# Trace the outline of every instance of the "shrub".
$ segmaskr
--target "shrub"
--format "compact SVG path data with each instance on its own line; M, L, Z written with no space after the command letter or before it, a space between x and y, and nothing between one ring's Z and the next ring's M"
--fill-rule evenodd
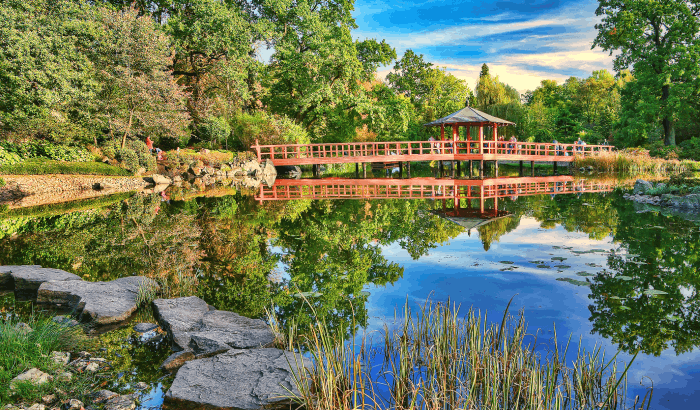
M146 171L154 171L157 165L155 157L151 154L149 150L143 142L136 140L127 140L122 150L120 141L116 140L110 140L102 147L102 151L108 158L120 161L125 168L135 173L142 166Z
M682 142L679 145L682 150L679 155L681 159L685 159L700 160L700 137L694 137L690 139Z
M228 140L231 133L231 127L227 121L221 117L211 116L197 126L197 135L200 140L209 142L210 147L213 147L215 143L219 147L221 142L228 143Z
M55 144L45 141L33 141L22 143L13 143L5 141L0 143L0 147L19 156L23 159L35 158L42 157L58 161L81 162L88 162L95 159L90 151L79 147Z
M4 187L6 184L5 180L4 179L0 177L0 187Z
M242 113L236 116L232 121L232 137L240 150L249 150L258 138L260 145L285 144L289 143L296 144L305 144L310 142L309 134L300 126L287 117L271 115L265 112L257 112L253 114Z
M1 146L0 147L0 166L11 165L21 162L22 158L18 155L16 153L10 152L6 150Z

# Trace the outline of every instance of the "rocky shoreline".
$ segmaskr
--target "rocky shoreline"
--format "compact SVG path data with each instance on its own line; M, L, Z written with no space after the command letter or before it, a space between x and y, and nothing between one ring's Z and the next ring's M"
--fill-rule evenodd
M151 302L157 324L142 323L136 326L147 332L160 331L167 334L173 353L160 367L165 371L177 371L174 381L164 397L168 408L242 409L247 410L285 406L289 407L293 395L298 394L292 374L311 364L290 352L274 348L275 335L265 321L243 317L233 312L217 310L196 296L171 299L156 299ZM157 282L144 277L126 277L107 282L88 282L69 272L32 265L28 266L0 266L0 291L14 291L17 298L35 300L37 304L71 312L75 318L57 316L53 320L67 326L77 326L81 322L90 327L110 326L117 327L124 324L133 314L139 306L141 294L145 289L157 289ZM73 358L67 352L53 352L55 356L75 372L96 371L107 365L104 359L82 352ZM96 403L106 403L104 410L132 410L138 395L120 396L106 389L92 393ZM16 378L38 384L53 377L71 377L62 374L50 375L33 368ZM83 409L83 403L75 399L67 408ZM26 409L40 410L45 408L43 404L36 404ZM298 363L299 369L291 369L291 363ZM17 405L7 409L21 409Z
M121 177L78 175L1 175L7 185L0 188L0 204L6 204L9 209L20 208L87 199L123 192L137 191L147 193L160 193L172 185L186 190L201 191L217 185L256 189L262 184L273 185L278 173L270 160L260 163L256 160L240 161L235 161L211 166L198 161L190 165L181 164L161 165L161 173L148 176Z
M677 209L687 212L696 211L700 211L700 193L691 192L684 195L678 195L671 193L665 193L668 187L666 183L660 182L655 184L649 181L638 179L635 183L633 193L624 193L623 198L640 203Z

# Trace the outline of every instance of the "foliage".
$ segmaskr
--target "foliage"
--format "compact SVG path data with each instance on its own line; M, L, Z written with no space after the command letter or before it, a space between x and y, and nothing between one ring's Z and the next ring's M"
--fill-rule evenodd
M35 158L10 165L6 165L0 166L0 174L13 175L36 175L59 174L99 175L107 175L122 176L131 175L130 172L122 168L99 162L74 162L54 161L41 158Z
M147 172L156 170L156 160L154 156L147 147L144 142L136 140L126 140L122 148L121 144L125 141L119 142L116 138L105 143L101 150L108 158L121 161L123 167L132 172L137 172L140 168L144 168Z
M252 114L241 113L233 118L232 123L232 133L235 141L239 144L238 148L242 150L250 149L257 139L261 145L290 144L305 144L310 142L308 134L303 127L298 125L286 116L279 116L271 115L263 111L259 111Z
M0 167L2 167L19 163L22 159L20 156L12 152L7 151L3 146L0 146Z
M599 0L599 6L595 14L603 17L601 22L595 26L599 32L593 44L611 53L617 51L614 62L615 68L620 71L632 67L636 81L627 85L641 91L637 95L642 103L637 105L637 110L661 119L664 130L664 141L666 145L675 145L675 124L678 119L678 114L688 107L687 102L698 98L697 76L700 72L697 62L700 51L700 25L696 3L679 0L674 0L661 3L641 1Z
M223 117L210 116L200 123L199 124L197 130L197 135L200 140L209 142L209 146L214 146L215 142L217 146L224 145L220 142L223 141L227 147L231 131L231 127L227 121Z
M80 162L89 162L94 160L92 153L85 149L79 147L62 145L52 143L45 141L31 141L20 143L13 143L5 141L1 141L0 146L9 152L15 153L23 159L42 157L57 161Z
M641 149L627 149L625 150L610 152L604 151L588 156L575 156L572 166L576 169L582 167L587 168L591 166L596 170L600 172L616 172L629 175L665 175L680 174L695 167L690 161L667 160L656 158L652 158L647 150Z

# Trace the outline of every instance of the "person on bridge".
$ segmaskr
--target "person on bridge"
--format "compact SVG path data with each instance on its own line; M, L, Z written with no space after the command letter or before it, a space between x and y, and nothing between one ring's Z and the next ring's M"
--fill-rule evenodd
M555 146L556 156L561 156L563 151L563 147L560 145L556 139L555 140L554 138L553 143Z
M432 136L427 140L432 142L430 142L431 153L435 153L438 152L438 145L435 141L435 137L434 139Z
M576 145L579 145L576 147L576 151L580 152L585 150L584 149L583 146L584 146L587 144L579 137L576 143Z
M512 153L515 154L516 154L517 150L516 149L517 143L517 139L514 135L510 138L510 142L509 147L512 148ZM509 155L511 152L511 150L509 150Z

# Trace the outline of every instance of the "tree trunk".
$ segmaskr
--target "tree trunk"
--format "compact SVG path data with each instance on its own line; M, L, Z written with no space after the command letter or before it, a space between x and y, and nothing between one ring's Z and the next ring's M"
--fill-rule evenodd
M664 115L662 122L664 131L664 142L666 146L676 146L675 137L675 128L671 118L671 115L667 112ZM667 85L662 86L662 96L661 100L662 104L662 110L666 111L666 103L670 95L670 85L666 84Z
M129 121L127 127L127 129L124 134L122 140L121 145L121 149L124 149L127 136L130 131L130 128L132 124L133 117L133 113L130 113Z

